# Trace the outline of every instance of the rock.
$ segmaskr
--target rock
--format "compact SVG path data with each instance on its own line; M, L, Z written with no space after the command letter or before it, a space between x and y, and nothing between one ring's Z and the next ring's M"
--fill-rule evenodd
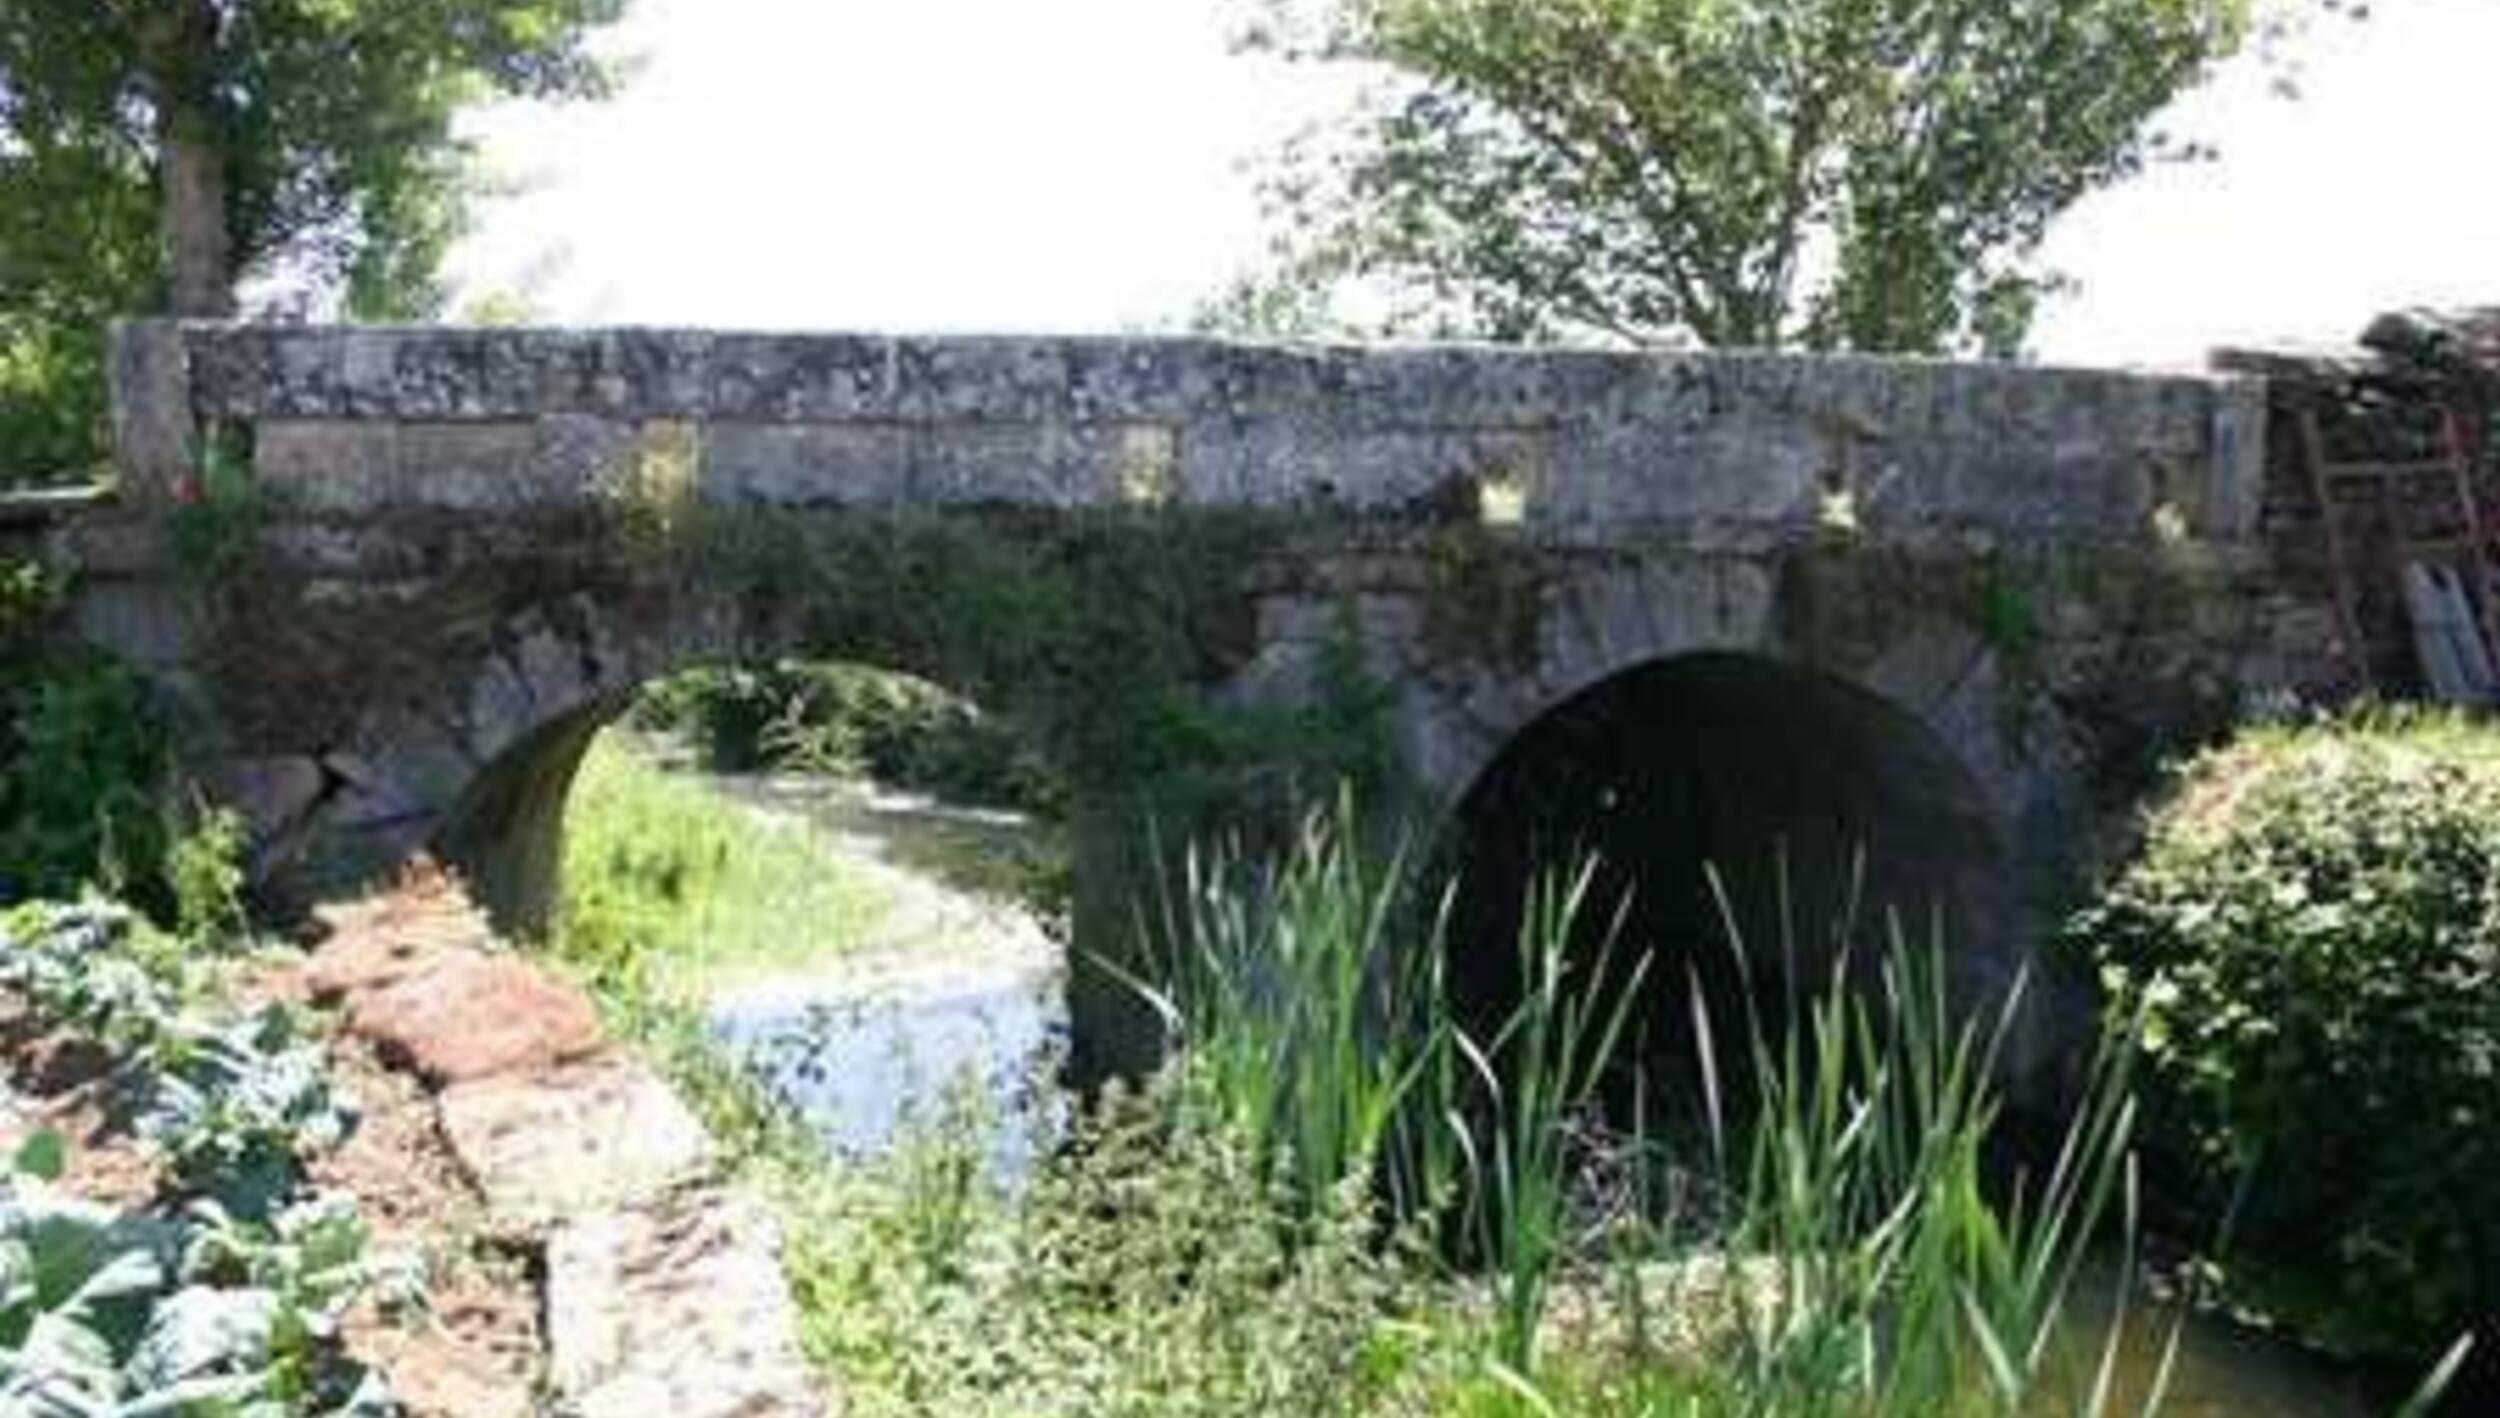
M764 1208L737 1193L698 1189L678 1193L650 1206L592 1213L557 1230L548 1242L546 1304L551 1379L563 1410L580 1418L778 1418L825 1413L800 1354L795 1315L779 1265L777 1232Z
M276 836L294 828L318 805L328 786L320 765L310 757L281 757L229 760L211 773L208 786L215 800L239 811L252 830L264 837Z
M412 932L375 929L360 929L340 933L317 949L304 965L303 979L313 1001L330 1005L354 994L387 988L439 961L445 952L443 944Z
M511 1075L458 1085L443 1093L439 1105L442 1127L462 1165L484 1196L496 1225L516 1234L534 1233L562 1219L594 1210L649 1202L709 1171L712 1161L711 1142L700 1124L671 1090L647 1069L623 1059L602 1059L539 1075Z
M529 1384L495 1371L494 1366L467 1352L437 1332L416 1330L399 1340L380 1359L394 1396L410 1418L533 1418L538 1410Z
M436 961L386 987L355 995L350 1004L349 1028L374 1043L388 1062L413 1069L438 1087L524 1070L541 1070L594 1054L603 1046L603 1034L592 1004L579 990L557 983L519 960L464 949L445 952Z

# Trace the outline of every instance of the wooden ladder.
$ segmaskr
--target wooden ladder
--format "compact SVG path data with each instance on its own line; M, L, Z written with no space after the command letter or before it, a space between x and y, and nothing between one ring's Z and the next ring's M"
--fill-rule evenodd
M2464 420L2453 407L2438 410L2436 452L2418 461L2335 461L2316 410L2307 408L2298 415L2303 458L2320 511L2341 631L2366 680L2377 681L2374 667L2391 659L2386 635L2373 633L2398 617L2372 614L2376 593L2393 599L2407 621L2417 612L2406 605L2408 568L2418 564L2452 570L2472 605L2467 630L2478 642L2483 664L2500 663L2500 546L2495 546L2476 470L2475 449ZM2375 515L2382 545L2374 558L2354 519L2365 512ZM2418 624L2414 644L2395 647L2394 654L2421 657ZM2421 665L2426 682L2437 677L2433 665ZM2453 698L2453 688L2433 686Z

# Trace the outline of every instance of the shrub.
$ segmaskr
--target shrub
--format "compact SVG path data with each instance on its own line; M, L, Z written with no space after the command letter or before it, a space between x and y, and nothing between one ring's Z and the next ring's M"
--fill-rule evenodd
M2417 716L2255 732L2190 764L2152 820L2141 856L2073 929L2100 967L2113 1019L2142 1020L2157 1137L2190 1174L2190 1193L2215 1215L2239 1206L2220 1270L2229 1295L2292 1323L2318 1343L2349 1353L2413 1359L2436 1352L2500 1307L2500 955L2500 734L2449 718Z
M1081 1120L1067 1146L1043 1159L1023 1196L1010 1197L979 1172L980 1130L957 1113L933 1123L890 1158L853 1169L797 1198L791 1265L815 1357L838 1374L853 1414L1184 1415L1206 1418L1359 1411L1367 1356L1389 1314L1398 1272L1379 1248L1360 1176L1311 1207L1265 1180L1254 1147L1228 1129L1202 1127L1173 1093L1121 1099Z
M885 783L966 801L1056 815L1064 805L1055 772L1013 727L937 685L911 676L858 665L786 660L765 668L695 669L648 690L632 717L639 726L686 733L716 771L743 772L771 766L872 776Z
M163 735L138 675L103 654L61 648L51 635L64 590L58 578L31 563L0 559L0 660L10 671L0 682L0 902L71 894L92 883L124 888L155 906L165 904L161 871L167 836L158 797L166 766Z

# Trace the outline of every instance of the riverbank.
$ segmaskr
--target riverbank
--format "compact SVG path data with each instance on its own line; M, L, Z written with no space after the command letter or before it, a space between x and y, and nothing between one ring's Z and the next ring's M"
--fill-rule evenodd
M1076 1149L1031 1155L1031 1174L1011 1185L995 1151L1000 1081L949 1090L941 1077L897 1071L873 1087L914 1101L876 1118L887 1143L839 1146L831 1164L798 1090L777 1090L813 1053L819 1073L850 1087L894 1063L796 1030L782 1061L757 1074L681 1004L650 1037L725 1130L742 1138L743 1167L782 1213L808 1355L853 1413L1117 1411L1252 1413L1286 1401L1343 1413L1637 1414L1671 1402L1715 1414L1746 1392L1745 1358L1719 1342L1695 1344L1688 1323L1718 1301L1654 1284L1626 1287L1626 1275L1686 1275L1717 1241L1700 1232L1650 1240L1683 1260L1628 1269L1593 1255L1550 1272L1533 1373L1501 1358L1501 1277L1452 1271L1425 1250L1377 1250L1355 1218L1290 1200L1242 1139L1204 1110L1187 1076L1142 1115L1080 1121ZM942 1005L964 979L936 922L978 922L995 900L893 904L891 870L910 855L857 829L888 811L943 822L943 805L880 803L872 794L784 777L696 781L719 812L760 833L812 828L829 870L876 887L886 906L840 948L808 967L823 992L753 978L718 996L751 1008L820 1006L852 989ZM2200 1318L2180 1330L2163 1412L2193 1418L2356 1418L2375 1411L2319 1368L2266 1339ZM2135 1301L2110 1377L2112 1413L2138 1412L2164 1371L2172 1323ZM2057 1317L2057 1364L2089 1379L2113 1321L2106 1276L2077 1286ZM2001 1412L1983 1391L1954 1392L1928 1410L1865 1394L1873 1412ZM1176 1290L1158 1270L1176 1246L1222 1272ZM1020 957L975 943L966 952L972 978ZM1317 1389L1287 1388L1287 1364L1301 1365ZM1626 1329L1633 1311L1660 1316L1660 1329ZM925 874L912 890L958 888Z

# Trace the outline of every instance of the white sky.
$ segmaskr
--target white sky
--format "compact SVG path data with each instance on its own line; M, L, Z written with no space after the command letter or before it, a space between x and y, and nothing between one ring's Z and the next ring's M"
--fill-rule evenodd
M1114 330L1169 324L1258 254L1256 197L1242 166L1341 95L1337 83L1227 53L1225 0L640 0L615 42L643 66L617 102L559 110L506 108L473 123L494 167L520 190L491 204L452 264L465 291L521 293L541 317L562 322L951 331ZM2220 162L2163 170L2085 201L2051 237L2049 259L2084 285L2041 326L2040 352L2057 362L2194 364L2217 342L2346 340L2377 311L2412 303L2500 303L2500 181L2490 153L2500 122L2500 0L2379 0L2367 25L2330 24L2308 45L2301 101L2275 99L2257 65L2244 63L2185 104L2177 126L2221 145Z

